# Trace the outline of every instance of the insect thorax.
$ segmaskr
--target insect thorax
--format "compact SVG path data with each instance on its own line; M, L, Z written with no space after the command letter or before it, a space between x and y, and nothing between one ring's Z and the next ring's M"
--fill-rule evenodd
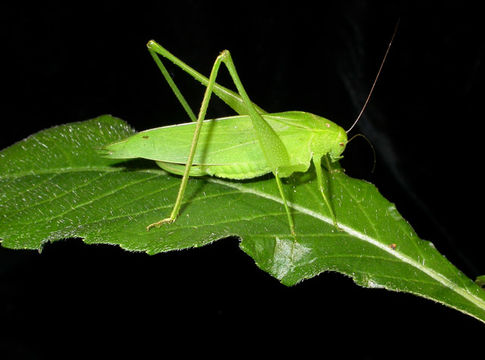
M343 128L327 119L318 116L319 120L316 124L318 124L315 129L315 134L312 140L311 148L314 155L322 157L328 154L332 162L337 161L343 157L342 154L344 151L348 141L346 132Z

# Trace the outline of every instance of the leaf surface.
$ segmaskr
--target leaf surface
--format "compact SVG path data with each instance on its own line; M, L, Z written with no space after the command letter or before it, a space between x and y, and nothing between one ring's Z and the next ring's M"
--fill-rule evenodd
M292 285L326 271L335 271L348 275L360 286L408 292L445 304L485 322L485 291L459 271L438 252L431 242L421 240L392 203L383 198L372 184L351 178L340 172L330 174L330 191L340 229L335 228L317 189L315 177L312 171L289 178L284 185L296 226L297 238L290 237L286 215L273 178L267 177L244 181L229 181L216 178L190 179L179 219L173 224L147 232L145 227L169 214L177 194L180 178L166 173L149 161L140 160L124 161L99 157L96 149L131 135L135 132L122 120L106 115L88 121L55 127L36 134L0 152L0 236L4 247L16 249L41 249L44 244L66 238L79 237L89 244L102 243L118 245L126 250L141 251L151 254L206 245L216 240L235 235L241 239L240 246L261 268L286 285Z

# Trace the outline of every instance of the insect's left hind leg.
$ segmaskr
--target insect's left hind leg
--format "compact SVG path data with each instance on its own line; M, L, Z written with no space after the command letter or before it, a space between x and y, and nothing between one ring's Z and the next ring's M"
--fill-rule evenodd
M328 183L327 179L324 174L321 165L321 158L320 158L316 156L313 157L313 161L315 168L319 189L323 199L328 209L333 222L333 225L338 229L338 225L336 217L332 206L329 200L325 190L324 183Z

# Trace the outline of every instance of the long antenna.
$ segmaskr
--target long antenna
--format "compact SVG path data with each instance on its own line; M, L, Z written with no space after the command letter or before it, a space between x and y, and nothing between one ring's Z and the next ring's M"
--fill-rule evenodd
M357 124L365 110L368 104L375 87L375 86L383 68L384 64L385 63L389 52L393 41L397 32L399 25L400 20L399 18L395 26L393 34L387 48L383 58L382 60L378 71L371 88L364 104L361 110L356 119L352 125L347 131L346 129L346 133L349 133L354 127Z

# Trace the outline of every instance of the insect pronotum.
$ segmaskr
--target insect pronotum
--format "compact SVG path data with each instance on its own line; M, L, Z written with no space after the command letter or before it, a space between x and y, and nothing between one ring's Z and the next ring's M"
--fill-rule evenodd
M296 172L307 172L312 161L315 168L319 190L334 226L338 228L338 222L324 185L327 180L322 169L322 159L330 171L332 164L340 159L348 141L347 134L359 120L370 98L397 30L397 26L390 41L371 89L362 109L352 126L346 131L332 121L307 112L293 111L269 114L251 101L242 84L229 51L225 50L215 59L209 79L194 70L153 40L148 42L147 47L158 67L192 122L183 124L152 129L140 132L126 139L106 146L103 150L103 156L122 159L141 158L155 160L160 167L168 172L179 175L183 175L176 200L170 216L147 226L147 230L174 222L178 216L189 176L202 176L207 175L231 179L246 179L258 177L269 173L273 174L285 209L291 234L295 237L295 227L280 178L286 178ZM192 76L206 87L200 110L196 117L162 62L160 57L164 57ZM212 92L240 115L209 120L204 120ZM237 89L237 93L216 83L217 74L222 63L226 66ZM208 127L202 124L211 123L209 136Z

